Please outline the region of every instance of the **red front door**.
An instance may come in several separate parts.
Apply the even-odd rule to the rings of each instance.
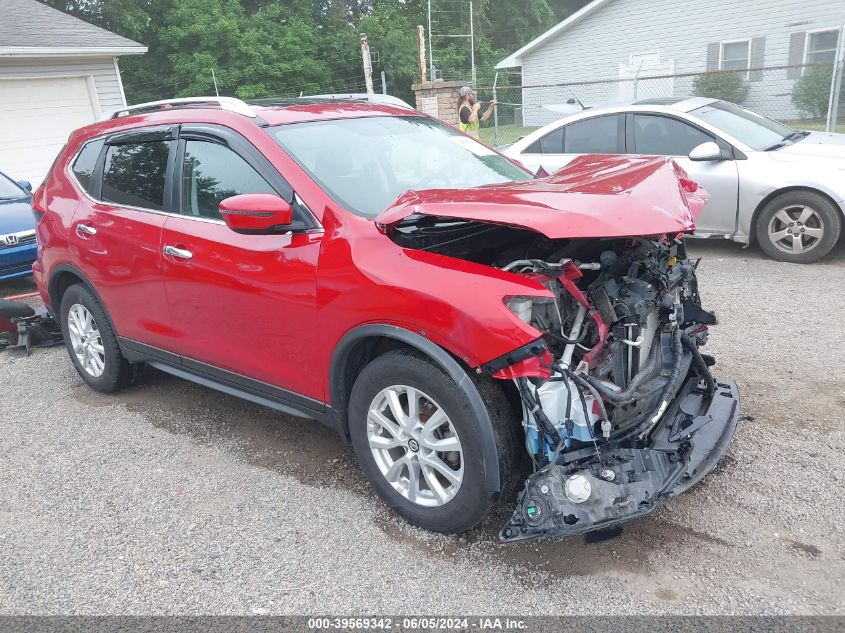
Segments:
[[[190,134],[190,128],[184,129],[178,153],[174,192],[181,215],[168,217],[162,235],[163,268],[174,327],[177,353],[185,357],[184,363],[199,362],[213,367],[193,367],[210,373],[220,369],[321,401],[323,379],[313,361],[313,338],[316,328],[316,274],[322,231],[266,235],[244,235],[233,232],[221,221],[217,205],[224,198],[243,193],[275,193],[289,197],[293,194],[278,173],[242,139],[223,134],[217,141],[207,129]]]
[[[322,234],[306,233],[287,235],[242,235],[234,233],[225,224],[186,217],[169,217],[165,223],[163,237],[165,280],[173,318],[177,354],[316,399],[322,399],[322,377],[316,370],[313,351],[316,313],[316,268]]]

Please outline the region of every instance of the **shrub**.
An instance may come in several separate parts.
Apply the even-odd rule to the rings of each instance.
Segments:
[[[748,98],[749,87],[741,75],[734,72],[722,72],[700,75],[693,80],[693,92],[695,96],[719,99],[739,104],[743,103]]]
[[[826,118],[829,102],[832,74],[832,65],[823,65],[805,69],[803,76],[794,83],[792,94],[792,101],[805,117],[814,118]],[[843,90],[840,94],[840,102],[844,99],[845,91],[845,84],[843,84]]]

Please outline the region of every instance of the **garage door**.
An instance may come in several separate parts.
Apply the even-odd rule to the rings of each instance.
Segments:
[[[0,79],[0,170],[16,180],[29,180],[35,187],[41,183],[58,152],[66,142],[70,132],[77,128],[90,123],[95,119],[95,109],[89,89],[88,79],[84,77],[68,77],[70,78]]]

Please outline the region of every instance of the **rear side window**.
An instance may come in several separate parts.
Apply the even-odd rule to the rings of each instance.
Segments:
[[[101,196],[102,200],[118,204],[162,211],[164,204],[165,178],[170,141],[150,141],[148,142],[127,143],[109,146],[106,153]]]
[[[95,167],[104,143],[104,139],[99,139],[85,144],[77,156],[72,166],[72,170],[78,182],[85,191],[92,195],[93,177]]]
[[[559,127],[536,141],[526,150],[526,153],[537,154],[559,154],[563,153],[564,145],[564,127]]]
[[[618,115],[610,115],[596,117],[576,122],[566,126],[564,145],[564,153],[581,154],[595,153],[602,154],[614,154],[619,153],[618,144]]]

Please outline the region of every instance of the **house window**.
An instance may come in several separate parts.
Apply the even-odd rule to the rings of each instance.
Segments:
[[[807,33],[808,37],[806,51],[806,64],[833,64],[835,59],[837,42],[839,34],[838,29]]]
[[[750,47],[750,43],[748,39],[743,41],[725,42],[721,43],[720,70],[745,72],[749,69]]]

